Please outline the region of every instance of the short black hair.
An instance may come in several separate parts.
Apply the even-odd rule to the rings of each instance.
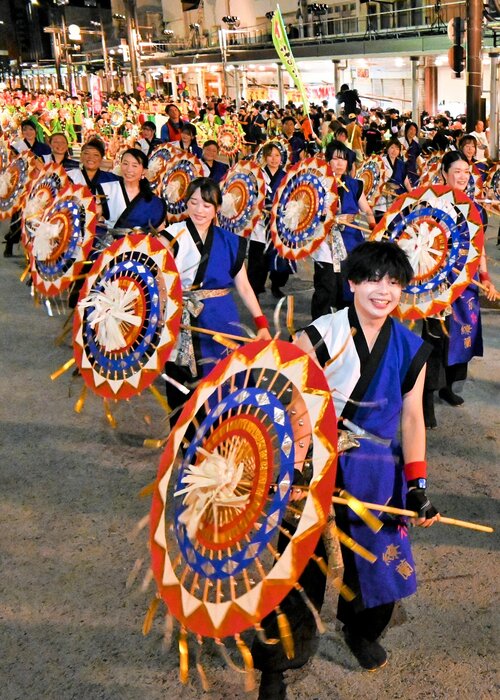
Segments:
[[[184,198],[186,202],[190,199],[196,190],[199,189],[201,196],[204,201],[213,205],[217,210],[222,203],[222,194],[219,186],[215,181],[210,178],[204,177],[199,177],[192,180],[189,184]]]
[[[36,131],[36,125],[34,121],[30,119],[26,119],[21,122],[21,129],[25,127],[30,127]]]
[[[195,125],[189,122],[187,122],[182,125],[181,129],[181,133],[189,133],[193,139],[196,139],[197,133]]]
[[[386,275],[395,280],[404,288],[415,275],[405,251],[394,242],[368,241],[357,246],[348,256],[343,266],[343,274],[345,278],[357,284],[366,281],[378,281]]]
[[[204,148],[208,146],[214,145],[218,148],[216,149],[219,150],[219,147],[217,141],[213,140],[208,140],[204,142],[203,147]]]
[[[121,156],[120,161],[122,161],[125,155],[130,155],[147,170],[148,164],[148,158],[143,151],[137,148],[128,148],[123,152]]]
[[[455,162],[460,160],[465,162],[469,164],[467,159],[461,151],[449,151],[444,154],[441,163],[441,169],[444,173],[448,172],[451,165]]]
[[[156,126],[154,122],[148,120],[143,123],[141,128],[144,129],[144,128],[148,128],[152,130],[156,133]]]
[[[106,149],[104,142],[100,138],[94,137],[88,140],[82,147],[82,152],[86,148],[92,148],[96,150],[100,153],[101,157],[104,158]]]
[[[335,156],[343,159],[349,162],[349,149],[344,142],[334,139],[328,143],[325,152],[325,158],[328,162]]]
[[[296,121],[295,118],[291,116],[287,116],[282,119],[282,125],[283,125],[287,122],[292,121],[295,125]]]

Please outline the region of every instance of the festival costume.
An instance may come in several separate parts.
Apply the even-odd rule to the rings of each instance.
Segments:
[[[408,142],[405,136],[398,139],[402,145],[406,148],[405,156],[406,158],[407,174],[411,184],[414,187],[418,186],[419,178],[417,159],[422,154],[422,149],[417,138],[415,136],[411,142]]]
[[[311,255],[314,262],[314,291],[311,304],[311,315],[313,319],[330,312],[332,308],[339,309],[345,307],[353,298],[347,284],[343,282],[341,271],[341,261],[358,245],[365,241],[362,231],[348,225],[333,226],[330,236]],[[338,189],[339,201],[339,209],[337,214],[352,214],[356,215],[359,211],[359,200],[363,191],[363,182],[345,174],[341,179],[344,186],[340,185]]]
[[[149,158],[149,157],[156,147],[162,144],[162,140],[155,137],[153,139],[149,140],[145,138],[139,138],[136,143],[142,152]]]
[[[387,317],[372,351],[368,350],[355,310],[353,306],[335,313],[322,316],[304,330],[316,350],[317,359],[323,367],[333,356],[340,356],[324,370],[331,389],[337,415],[352,422],[341,426],[363,435],[360,445],[339,456],[336,485],[347,490],[359,499],[387,503],[399,507],[405,506],[406,486],[400,448],[396,439],[402,407],[403,395],[412,389],[430,351],[424,342],[396,320]],[[342,546],[344,565],[344,582],[357,595],[350,603],[340,596],[337,616],[351,633],[372,641],[377,639],[389,622],[395,601],[412,594],[416,589],[415,569],[405,523],[399,519],[382,517],[385,526],[375,534],[349,508],[336,506],[336,523],[340,529],[379,557],[374,564]],[[269,645],[256,638],[252,647],[254,663],[264,674],[277,673],[304,665],[317,649],[318,639],[314,618],[295,590],[279,605],[288,617],[296,651],[294,659],[288,660],[281,645]],[[319,612],[323,602],[326,580],[319,568],[311,561],[298,581]],[[275,614],[271,614],[261,623],[267,639],[279,636]],[[324,556],[323,541],[319,540],[316,556]],[[369,407],[348,402],[348,397],[354,401],[370,403]],[[289,523],[285,523],[286,529],[294,531]]]
[[[184,323],[224,333],[231,332],[238,334],[240,320],[236,304],[229,291],[234,287],[234,279],[244,264],[246,244],[245,239],[228,232],[217,226],[211,226],[203,243],[192,221],[188,219],[168,227],[165,231],[166,237],[175,241],[173,245],[174,258],[181,277],[181,282],[185,300]],[[177,347],[166,366],[166,374],[185,384],[205,376],[214,366],[221,357],[227,355],[227,348],[208,335],[194,333],[190,336],[182,333]],[[167,397],[171,409],[186,401],[186,396],[167,383]]]
[[[288,279],[290,271],[289,263],[278,256],[274,248],[268,249],[269,243],[269,214],[264,214],[263,218],[257,225],[251,235],[249,244],[247,273],[249,281],[256,295],[265,291],[265,284],[269,271],[273,289],[284,286]],[[285,175],[285,171],[281,167],[272,175],[268,167],[262,168],[267,186],[265,208],[270,211],[277,190]],[[277,267],[282,260],[281,268]]]
[[[20,210],[16,210],[12,214],[11,222],[9,230],[4,239],[6,241],[4,255],[6,257],[12,256],[14,244],[20,243],[21,235],[21,214]],[[17,154],[29,150],[41,159],[46,155],[51,154],[51,150],[49,146],[36,140],[31,144],[25,139],[20,139],[13,142],[11,145],[12,150]]]
[[[68,175],[74,184],[86,185],[90,190],[94,196],[99,196],[103,212],[103,216],[106,221],[109,217],[109,210],[106,196],[102,187],[103,183],[117,182],[119,178],[113,173],[98,169],[91,179],[83,166],[80,168],[76,168],[68,171]]]
[[[404,193],[406,189],[404,182],[407,176],[407,166],[403,159],[399,156],[392,162],[388,155],[384,155],[382,159],[386,170],[387,176],[384,188],[385,192],[379,199],[376,204],[374,213],[377,221],[381,218],[387,209],[394,197]]]
[[[166,213],[166,204],[161,198],[154,195],[148,202],[143,193],[139,192],[131,201],[128,197],[123,180],[119,177],[118,181],[103,183],[103,190],[107,198],[109,210],[109,217],[106,221],[108,228],[128,229],[139,228],[149,231],[149,227],[158,228],[165,219]]]
[[[206,177],[208,177],[217,183],[220,183],[229,169],[227,164],[214,160],[211,166],[202,159],[204,164],[204,169],[206,169]]]
[[[434,391],[446,388],[451,391],[453,383],[466,380],[468,364],[474,356],[483,357],[483,344],[479,294],[478,286],[471,283],[450,306],[451,313],[444,318],[427,318],[422,328],[422,338],[432,346],[433,350],[428,362],[424,391],[424,414],[427,427],[436,427],[433,397]],[[483,208],[476,204],[484,226],[487,221],[487,215]],[[463,220],[457,225],[467,228],[467,220]],[[480,279],[476,273],[475,280]]]
[[[400,447],[396,438],[399,427],[404,395],[411,390],[431,350],[429,346],[395,319],[387,318],[371,351],[367,345],[355,310],[353,306],[319,318],[305,330],[316,352],[319,362],[323,366],[347,344],[340,357],[326,368],[326,376],[332,391],[337,416],[343,418],[342,426],[363,437],[359,446],[339,455],[337,485],[361,500],[388,504],[401,508],[405,506],[406,485]],[[416,588],[415,568],[408,537],[407,525],[401,520],[382,516],[384,527],[375,534],[351,511],[344,507],[336,507],[336,520],[340,529],[379,557],[375,563],[371,563],[343,547],[345,572],[343,582],[358,594],[350,604],[343,600],[339,604],[338,617],[349,626],[360,611],[390,604],[415,592]]]
[[[79,162],[71,158],[66,154],[62,161],[60,163],[66,172],[79,168]],[[47,164],[50,163],[57,163],[52,153],[42,156],[43,161]]]

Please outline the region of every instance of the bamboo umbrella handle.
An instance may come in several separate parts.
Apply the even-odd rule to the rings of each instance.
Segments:
[[[393,507],[380,504],[371,503],[362,501],[361,504],[370,510],[384,512],[397,515],[402,515],[414,518],[418,517],[417,513],[413,511]],[[491,527],[457,519],[441,516],[439,522],[443,524],[453,525],[469,529],[490,533],[494,531]],[[338,496],[334,496],[332,500],[335,503],[345,505],[349,504],[347,500]]]

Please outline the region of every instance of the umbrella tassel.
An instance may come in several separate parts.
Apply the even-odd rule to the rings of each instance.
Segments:
[[[138,495],[141,498],[151,496],[154,492],[155,487],[156,485],[156,481],[151,482],[141,489]]]
[[[83,409],[87,394],[87,387],[85,384],[82,389],[79,397],[74,406],[74,411],[79,414]]]
[[[142,632],[145,637],[150,633],[155,615],[157,611],[160,600],[156,595],[152,600],[150,604],[143,623]]]
[[[164,632],[162,645],[166,652],[170,650],[172,641],[174,624],[174,619],[168,610],[165,615],[164,626]]]
[[[324,635],[326,629],[316,608],[308,596],[304,589],[300,584],[296,583],[295,588],[301,596],[305,604],[310,611],[313,616],[319,633]]]
[[[347,505],[352,511],[356,513],[361,520],[375,533],[379,531],[383,527],[383,523],[375,516],[371,513],[369,509],[364,506],[364,504],[345,490],[340,490],[339,495],[347,501]]]
[[[112,413],[110,409],[109,404],[107,399],[104,399],[103,402],[104,406],[104,410],[106,418],[110,426],[114,429],[115,429],[117,425],[116,420]]]
[[[246,692],[252,692],[255,688],[255,675],[252,655],[250,650],[238,633],[235,637],[237,646],[242,656],[244,664],[245,674],[245,688]]]
[[[180,666],[179,670],[179,674],[180,680],[183,685],[187,684],[189,671],[189,654],[187,634],[187,631],[183,626],[180,631],[179,642]]]
[[[367,560],[371,563],[374,563],[377,559],[376,555],[370,552],[354,540],[354,539],[347,535],[337,527],[336,530],[339,539],[342,544],[360,556]]]
[[[57,379],[60,376],[76,363],[76,361],[74,357],[73,357],[64,364],[57,370],[50,375],[50,379],[53,380]]]
[[[281,611],[280,606],[276,607],[277,620],[280,637],[286,655],[289,660],[294,659],[294,643],[292,631],[287,616]]]
[[[143,565],[145,559],[139,558],[135,561],[134,565],[127,578],[126,585],[126,589],[130,589],[135,581]]]
[[[201,657],[203,641],[202,637],[199,635],[197,636],[196,657],[196,668],[201,682],[202,688],[204,692],[208,692],[210,688],[205,670],[204,669],[201,661]]]
[[[24,269],[20,277],[20,282],[24,282],[28,274],[30,269],[30,265],[28,264]]]
[[[170,413],[170,408],[166,399],[158,390],[154,385],[149,385],[149,390],[166,413]]]

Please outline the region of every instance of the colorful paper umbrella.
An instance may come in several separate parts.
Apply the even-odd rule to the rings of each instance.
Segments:
[[[71,184],[71,182],[61,164],[51,163],[46,165],[38,177],[31,185],[22,214],[22,229],[23,243],[26,248],[36,231],[38,225],[45,212],[51,207],[60,192]]]
[[[11,151],[8,144],[5,140],[0,138],[0,173],[2,173],[7,167],[11,159]]]
[[[336,419],[329,388],[323,372],[305,353],[289,343],[275,340],[252,342],[223,360],[199,385],[187,403],[166,445],[159,469],[150,517],[152,567],[159,594],[174,617],[188,630],[198,635],[216,638],[232,636],[260,623],[265,616],[276,608],[298,580],[314,551],[329,513],[336,472],[337,450]],[[303,510],[294,509],[290,516],[296,529],[277,558],[277,541],[290,500],[295,463],[295,447],[302,438],[305,415],[312,426],[312,473]]]
[[[230,124],[223,124],[218,127],[217,134],[217,141],[219,148],[219,152],[223,155],[231,158],[241,150],[242,142],[241,134],[238,129]]]
[[[221,185],[222,193],[222,204],[218,216],[220,226],[241,236],[246,237],[252,233],[258,221],[262,218],[266,193],[266,184],[260,165],[255,161],[244,161],[233,166],[227,172]]]
[[[181,154],[181,150],[176,146],[172,144],[162,144],[153,151],[149,159],[147,172],[146,174],[153,190],[159,195],[158,189],[161,183],[163,177],[174,155],[176,156]]]
[[[372,232],[371,239],[393,241],[399,244],[407,254],[415,274],[411,282],[403,291],[397,314],[402,319],[418,319],[441,313],[455,300],[470,283],[479,265],[484,235],[480,214],[476,206],[464,193],[445,185],[432,185],[419,188],[398,197]]]
[[[182,294],[179,275],[172,254],[158,239],[148,235],[130,234],[117,240],[101,254],[92,267],[81,291],[74,318],[73,341],[75,359],[85,383],[93,392],[105,398],[127,399],[140,393],[151,384],[163,369],[178,337],[182,306]]]
[[[338,198],[336,182],[326,161],[315,157],[300,161],[289,169],[276,194],[271,212],[270,229],[274,246],[281,257],[295,260],[306,257],[318,247],[329,231],[336,212]]]
[[[46,297],[58,296],[69,287],[81,273],[92,248],[97,218],[95,200],[89,189],[84,186],[71,184],[60,193],[40,220],[36,228],[29,237],[27,247],[30,260],[30,270],[34,286],[41,296]]]
[[[488,170],[486,179],[484,183],[484,189],[491,198],[500,201],[500,163],[496,163]]]
[[[163,176],[160,187],[160,195],[165,201],[167,208],[169,222],[181,221],[187,217],[187,204],[185,200],[186,191],[191,181],[204,174],[202,161],[194,155],[183,153],[172,158]]]
[[[387,176],[384,162],[381,156],[375,154],[363,161],[357,172],[356,177],[363,181],[363,191],[370,206],[374,206],[380,198]]]
[[[31,152],[26,152],[21,154],[9,163],[5,169],[0,172],[0,221],[11,217],[14,211],[22,208],[28,194],[30,184],[35,172],[35,158]]]

